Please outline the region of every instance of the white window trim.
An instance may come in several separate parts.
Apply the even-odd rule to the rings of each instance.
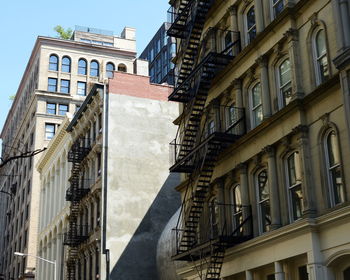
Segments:
[[[288,83],[286,83],[283,85],[281,85],[280,79],[281,75],[280,68],[283,63],[288,59],[291,64],[289,57],[286,57],[279,63],[277,65],[275,73],[276,73],[276,79],[278,94],[277,98],[278,100],[278,105],[280,110],[289,104],[285,104],[284,96],[282,92],[282,88],[283,88],[290,83],[290,87],[292,90],[292,78],[290,79]],[[292,70],[290,66],[290,68],[290,73]]]
[[[328,59],[328,53],[327,44],[326,47],[326,51],[323,55],[319,56],[317,54],[317,45],[316,38],[318,33],[319,33],[322,29],[325,35],[325,42],[326,40],[326,32],[324,28],[320,27],[318,27],[313,31],[312,38],[312,52],[313,57],[312,62],[313,60],[313,65],[315,73],[315,81],[317,86],[319,86],[323,82],[321,78],[320,68],[319,65],[319,61],[324,57],[326,57],[328,67],[330,67]]]
[[[299,186],[301,187],[302,186],[301,182],[293,185],[291,185],[289,176],[288,161],[289,157],[293,155],[294,153],[298,153],[298,151],[293,151],[295,152],[290,153],[286,156],[284,164],[285,168],[286,180],[286,184],[288,195],[287,193],[288,201],[288,205],[289,219],[291,223],[296,221],[302,218],[303,217],[297,218],[299,219],[294,219],[293,214],[293,200],[291,195],[291,191],[295,188]]]
[[[255,23],[251,29],[248,29],[248,26],[247,15],[251,8],[254,7],[254,12],[256,13],[254,4],[253,3],[247,7],[244,14],[243,13],[244,19],[244,34],[246,45],[246,46],[250,44],[251,42],[249,36],[249,31],[253,29],[255,27],[256,29],[256,14],[255,17]]]
[[[277,18],[278,15],[275,14],[275,9],[274,9],[276,5],[280,2],[284,3],[283,4],[283,9],[285,8],[285,4],[284,2],[286,1],[282,0],[278,0],[274,5],[273,1],[275,0],[270,0],[270,6],[271,18],[273,21],[276,17]]]
[[[261,172],[265,170],[268,177],[268,173],[267,169],[264,168],[257,171],[254,176],[255,185],[256,195],[257,208],[258,220],[258,227],[259,235],[261,235],[267,232],[267,231],[265,232],[263,228],[263,223],[262,225],[263,219],[261,209],[261,204],[266,201],[270,201],[270,193],[269,195],[269,199],[261,200],[259,194],[260,190],[258,176]],[[268,178],[267,179],[268,181]]]
[[[238,182],[237,184],[234,184],[230,189],[230,199],[232,206],[232,224],[234,229],[240,225],[238,225],[235,224],[235,217],[238,215],[243,215],[243,206],[241,202],[241,207],[240,211],[236,211],[235,198],[235,189],[239,187],[241,192],[241,186]],[[242,193],[241,195],[241,201],[242,199]]]
[[[250,87],[249,92],[250,110],[251,125],[251,129],[253,129],[259,125],[261,124],[261,122],[258,124],[255,123],[254,111],[260,107],[262,107],[262,101],[261,82],[259,81],[255,83]],[[259,83],[260,85],[260,100],[261,100],[260,104],[254,107],[253,106],[253,90]]]

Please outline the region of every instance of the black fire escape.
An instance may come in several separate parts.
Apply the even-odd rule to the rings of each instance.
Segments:
[[[218,202],[208,204],[210,185],[215,165],[221,151],[233,143],[245,133],[245,118],[244,109],[230,106],[223,106],[214,101],[207,105],[207,97],[213,80],[221,70],[227,66],[240,51],[239,33],[233,31],[210,28],[203,34],[206,17],[215,0],[180,0],[179,6],[170,9],[172,24],[168,31],[168,35],[178,38],[178,57],[181,57],[181,63],[178,63],[174,92],[169,96],[169,100],[183,103],[184,107],[178,132],[176,138],[170,145],[173,164],[169,171],[174,172],[183,172],[189,174],[188,185],[183,200],[180,216],[174,232],[175,250],[173,260],[199,261],[201,267],[197,269],[201,279],[212,280],[220,279],[221,270],[226,249],[251,238],[250,211],[248,205],[231,205]]]
[[[78,224],[78,219],[80,212],[80,202],[85,195],[89,192],[89,187],[86,179],[82,176],[81,163],[91,150],[90,139],[83,138],[79,138],[72,146],[70,151],[68,153],[68,162],[72,162],[71,176],[69,180],[70,186],[66,193],[66,201],[70,201],[70,207],[69,226],[68,230],[64,235],[64,245],[69,246],[67,262],[67,280],[76,280],[76,262],[78,254],[78,246],[88,239],[89,235],[89,226],[85,224],[84,225]]]

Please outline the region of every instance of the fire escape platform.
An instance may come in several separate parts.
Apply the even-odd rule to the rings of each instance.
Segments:
[[[207,144],[229,144],[234,143],[237,139],[241,137],[241,135],[238,135],[220,132],[215,132],[211,134],[205,139],[205,140],[198,145],[190,152],[184,157],[177,162],[172,166],[169,168],[170,172],[179,172],[190,173],[194,170],[194,166],[186,164],[198,150],[202,148]]]

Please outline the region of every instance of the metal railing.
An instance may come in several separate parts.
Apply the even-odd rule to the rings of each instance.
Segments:
[[[91,145],[92,143],[90,138],[78,138],[74,143],[68,153],[68,161],[71,162],[79,162],[81,161],[87,156],[91,149]]]
[[[190,221],[185,210],[180,218],[178,226],[172,230],[172,242],[173,256],[184,252],[184,244],[186,244],[188,250],[195,248],[209,242],[220,239],[226,241],[229,247],[252,238],[253,232],[251,214],[251,207],[242,205],[232,204],[214,203],[206,202],[204,205],[202,214],[199,220],[197,228],[195,230],[192,235],[183,235],[190,230],[186,228],[185,223],[189,223]]]
[[[89,237],[92,230],[91,226],[89,225],[76,225],[75,228],[71,228],[65,233],[64,234],[64,241],[63,239],[64,245],[73,246],[71,247],[77,246],[81,244],[86,241]]]
[[[218,105],[214,105],[211,113],[207,115],[207,117],[203,119],[201,126],[196,134],[197,138],[196,144],[192,147],[194,149],[199,146],[208,139],[211,135],[216,134],[224,134],[233,136],[237,138],[245,134],[246,133],[245,122],[245,112],[244,108],[240,108],[231,106]],[[184,150],[183,142],[185,130],[182,130],[177,136],[170,144],[169,150],[170,152],[170,166],[175,165],[178,161],[182,159],[179,152]]]

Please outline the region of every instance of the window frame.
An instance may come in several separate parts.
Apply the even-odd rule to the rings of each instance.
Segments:
[[[264,202],[268,202],[269,213],[271,219],[271,212],[270,193],[268,179],[268,172],[267,168],[264,168],[255,173],[254,179],[256,192],[258,221],[258,229],[260,234],[270,231],[270,228],[271,224],[265,224],[266,216],[263,220],[262,213],[262,207],[264,207]],[[260,199],[260,188],[259,175],[264,172],[265,172],[267,177],[265,184],[268,190],[268,199]]]
[[[339,139],[337,131],[333,128],[331,128],[326,131],[323,138],[323,150],[325,158],[325,164],[327,176],[327,187],[330,207],[334,207],[345,202],[346,201],[346,197],[344,185],[344,181],[342,169],[342,164],[340,146]],[[329,136],[333,133],[336,138],[335,140],[337,145],[338,151],[339,163],[335,164],[336,165],[331,166],[330,161],[330,155],[328,147],[328,142]],[[343,196],[343,198],[340,202],[336,202],[335,196],[335,192],[336,186],[334,186],[333,179],[332,171],[336,169],[337,168],[339,168],[340,173],[340,177],[342,182],[341,194],[337,192],[337,196],[339,197]]]
[[[65,79],[61,79],[60,82],[60,93],[66,94],[70,94],[70,80]],[[64,82],[68,82],[68,86],[66,86],[62,84]],[[63,89],[67,89],[67,91],[62,91],[62,87]]]
[[[240,184],[237,183],[232,186],[230,190],[230,199],[232,206],[232,227],[233,231],[237,229],[239,225],[243,222],[243,212],[242,197],[241,188]],[[239,191],[239,203],[237,203],[237,195],[236,190],[238,189]],[[243,228],[241,228],[239,232],[235,234],[239,234],[243,232]]]
[[[50,140],[54,138],[56,131],[56,124],[52,123],[45,123],[45,140]],[[48,129],[46,129],[50,126],[53,127],[53,133],[52,131],[48,131]],[[51,139],[49,136],[48,138],[48,133],[52,134],[52,135]]]
[[[285,173],[287,192],[288,202],[289,218],[290,222],[293,222],[297,220],[302,218],[303,210],[303,204],[304,194],[302,189],[302,185],[301,174],[302,174],[301,167],[300,157],[296,157],[295,159],[295,154],[299,154],[299,151],[293,151],[286,156],[284,165],[285,169]],[[299,158],[300,172],[300,180],[296,179],[296,183],[293,184],[291,181],[289,160],[294,154],[294,158],[295,162]],[[295,216],[295,211],[293,195],[293,190],[300,188],[300,190],[302,194],[302,198],[300,202],[300,216]],[[294,164],[295,176],[296,178],[297,176],[296,166]]]
[[[290,91],[290,97],[288,98],[291,98],[292,92],[292,75],[291,62],[288,56],[279,63],[278,64],[276,68],[276,75],[278,94],[278,99],[279,109],[281,109],[286,106],[292,101],[290,99],[287,103],[283,90],[285,88],[288,86],[288,87],[286,92]],[[288,82],[284,84],[283,85],[281,81],[282,76],[281,67],[286,61],[289,61],[289,66],[290,78]]]
[[[67,56],[64,56],[62,57],[61,72],[66,73],[71,73],[71,58]],[[65,72],[64,67],[68,67],[68,71],[66,71]],[[65,63],[65,59],[69,60],[68,61],[68,63]]]
[[[127,73],[127,66],[123,63],[119,63],[117,67],[117,71]]]
[[[114,76],[115,67],[114,63],[110,62],[109,61],[106,65],[106,74],[107,78],[113,78]],[[110,69],[108,69],[110,65],[111,67],[112,65],[112,70]]]
[[[100,71],[100,66],[98,61],[96,60],[92,60],[90,63],[90,70],[89,72],[91,77],[99,77]],[[96,64],[96,68],[95,66]]]
[[[86,96],[87,92],[86,89],[87,91],[86,87],[87,83],[83,81],[77,81],[77,95],[82,96]],[[79,84],[80,85],[81,85],[84,84],[84,94],[79,94],[80,90]]]
[[[285,6],[284,0],[277,0],[275,4],[274,1],[276,0],[271,0],[270,2],[271,12],[272,18],[273,20],[277,18],[280,13],[284,10]],[[282,9],[280,11],[276,12],[276,6],[279,6],[277,5],[281,3],[282,1]]]
[[[55,115],[56,115],[57,110],[56,109],[56,103],[52,103],[48,102],[46,104],[46,114]],[[49,105],[54,105],[54,108],[49,108]],[[54,110],[53,113],[49,111]]]
[[[82,75],[86,76],[87,74],[87,60],[83,58],[80,58],[78,61],[78,75]],[[85,63],[85,66],[81,66],[80,64],[81,62]]]
[[[245,35],[246,45],[249,45],[256,37],[257,33],[256,20],[255,6],[253,3],[251,6],[247,7],[246,11],[244,14],[244,21]],[[248,22],[248,13],[253,9],[254,11],[254,23],[249,29]],[[251,33],[254,29],[255,29],[255,32]],[[253,36],[251,35],[254,34]]]
[[[330,65],[328,57],[327,39],[326,32],[325,28],[321,27],[317,27],[313,32],[312,37],[312,42],[313,66],[315,73],[315,80],[316,86],[320,85],[329,79],[330,73]],[[318,55],[318,50],[317,37],[321,31],[322,32],[324,33],[325,51],[325,52],[320,55]],[[322,61],[325,57],[327,64],[326,64],[328,72],[328,76],[323,75],[325,73],[320,71]]]
[[[65,114],[69,112],[69,106],[68,104],[64,104],[60,103],[59,105],[58,103],[58,108],[57,112],[58,110],[58,115],[63,116],[67,115]],[[67,110],[63,111],[65,110],[61,110],[61,106],[66,106]],[[64,112],[63,114],[60,112]]]
[[[262,92],[261,83],[262,82],[258,81],[251,86],[249,91],[250,107],[251,126],[252,129],[256,127],[262,123],[263,119],[263,109],[262,96]],[[253,96],[254,90],[259,84],[260,90],[260,102],[258,105],[254,106],[254,100]],[[261,121],[258,123],[256,123],[255,119],[255,115],[254,113],[260,108],[261,108],[262,116]]]
[[[49,71],[53,71],[57,72],[59,68],[59,59],[58,55],[54,54],[51,54],[49,57]],[[56,58],[57,60],[56,62],[52,62],[51,59],[52,58]],[[52,69],[50,68],[54,65],[55,65],[54,69]]]
[[[50,92],[57,92],[58,86],[58,79],[56,78],[48,77],[48,87],[47,91]],[[50,81],[55,81],[55,85],[51,84]],[[52,87],[53,88],[54,86],[54,90],[49,89]]]

